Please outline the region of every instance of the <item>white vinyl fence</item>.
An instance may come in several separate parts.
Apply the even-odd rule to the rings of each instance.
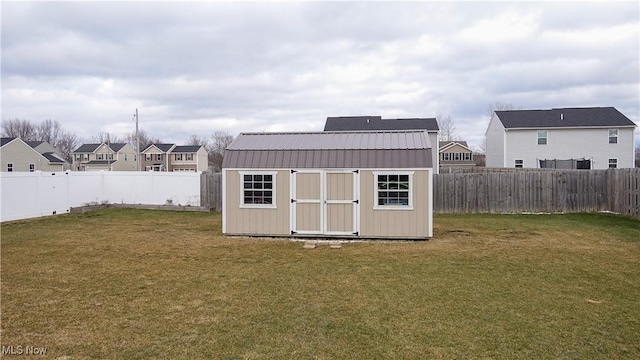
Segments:
[[[160,172],[80,172],[69,171],[65,172],[4,172],[0,173],[1,201],[0,221],[8,221],[70,212],[70,208],[94,204],[128,204],[200,206],[200,173],[178,172],[174,173]]]

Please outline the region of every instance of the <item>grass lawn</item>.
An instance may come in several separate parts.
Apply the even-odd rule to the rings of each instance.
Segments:
[[[436,215],[433,240],[418,242],[361,242],[344,244],[341,249],[302,249],[302,243],[283,240],[230,238],[221,236],[221,214],[107,209],[79,215],[66,215],[1,224],[1,340],[5,357],[10,346],[46,348],[47,359],[133,358],[348,359],[494,358],[499,359],[640,359],[640,221],[620,216],[591,214],[559,215]]]

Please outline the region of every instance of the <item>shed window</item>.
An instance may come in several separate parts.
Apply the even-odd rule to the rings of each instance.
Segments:
[[[276,173],[272,172],[268,173],[262,172],[255,172],[250,173],[241,173],[242,182],[241,186],[242,190],[242,205],[273,207],[275,204],[275,183]]]
[[[608,167],[611,168],[617,168],[618,163],[616,158],[611,158],[609,159],[608,160]]]
[[[543,145],[547,144],[547,130],[538,130],[537,135],[537,142],[539,145]]]
[[[29,166],[29,172],[34,172],[35,170],[35,165],[34,163],[30,163]]]
[[[616,129],[609,129],[608,132],[608,139],[610,144],[617,144],[618,140],[618,130]]]
[[[375,185],[375,204],[374,208],[385,209],[389,209],[393,208],[400,209],[409,209],[413,206],[412,201],[412,172],[374,172],[376,184]]]
[[[8,163],[7,166],[7,172],[13,172],[13,163]]]
[[[520,159],[516,159],[515,162],[515,168],[523,168],[523,160]]]

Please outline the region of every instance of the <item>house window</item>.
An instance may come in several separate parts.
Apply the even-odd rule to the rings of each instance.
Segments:
[[[127,154],[124,154],[124,161],[127,161],[128,159]]]
[[[611,159],[608,159],[608,167],[611,168],[617,168],[617,159],[613,158],[609,158]]]
[[[547,144],[547,130],[538,130],[537,135],[537,142],[539,145],[543,145]]]
[[[75,154],[74,157],[76,161],[80,161],[82,156],[81,154]]]
[[[156,161],[161,161],[162,159],[162,154],[156,154]]]
[[[182,154],[175,154],[175,160],[177,161],[181,161],[182,159]]]
[[[516,159],[515,162],[515,168],[523,168],[523,160],[520,159]]]
[[[608,135],[609,143],[612,144],[617,144],[618,140],[618,129],[609,129],[608,131]]]
[[[449,153],[443,153],[442,156],[442,160],[445,161],[450,161],[451,159],[451,154]]]
[[[35,170],[35,165],[34,163],[30,163],[29,166],[29,172],[34,172]]]
[[[96,160],[103,160],[103,154],[97,154],[96,156]]]
[[[152,159],[152,154],[145,154],[145,160],[147,161],[151,161]]]
[[[471,153],[466,153],[462,154],[464,155],[464,160],[467,161],[471,161]]]
[[[242,183],[242,198],[241,205],[275,207],[275,184],[276,172],[259,172],[245,173],[241,173]]]
[[[187,161],[192,161],[193,159],[193,154],[191,153],[187,153],[185,156]]]
[[[89,154],[84,154],[83,156],[83,160],[88,161],[89,159]]]
[[[106,159],[109,160],[113,160],[113,154],[109,153],[110,154],[106,154]]]
[[[13,172],[13,165],[12,163],[8,163],[7,166],[7,172]]]
[[[374,172],[375,184],[375,203],[374,208],[383,209],[412,209],[412,178],[413,172]]]

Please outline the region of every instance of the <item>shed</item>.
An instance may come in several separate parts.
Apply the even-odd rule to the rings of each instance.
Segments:
[[[230,235],[267,236],[424,239],[432,236],[432,187],[433,181],[432,148],[426,131],[405,131],[310,132],[298,133],[242,133],[226,148],[222,168],[223,214],[223,233]]]

